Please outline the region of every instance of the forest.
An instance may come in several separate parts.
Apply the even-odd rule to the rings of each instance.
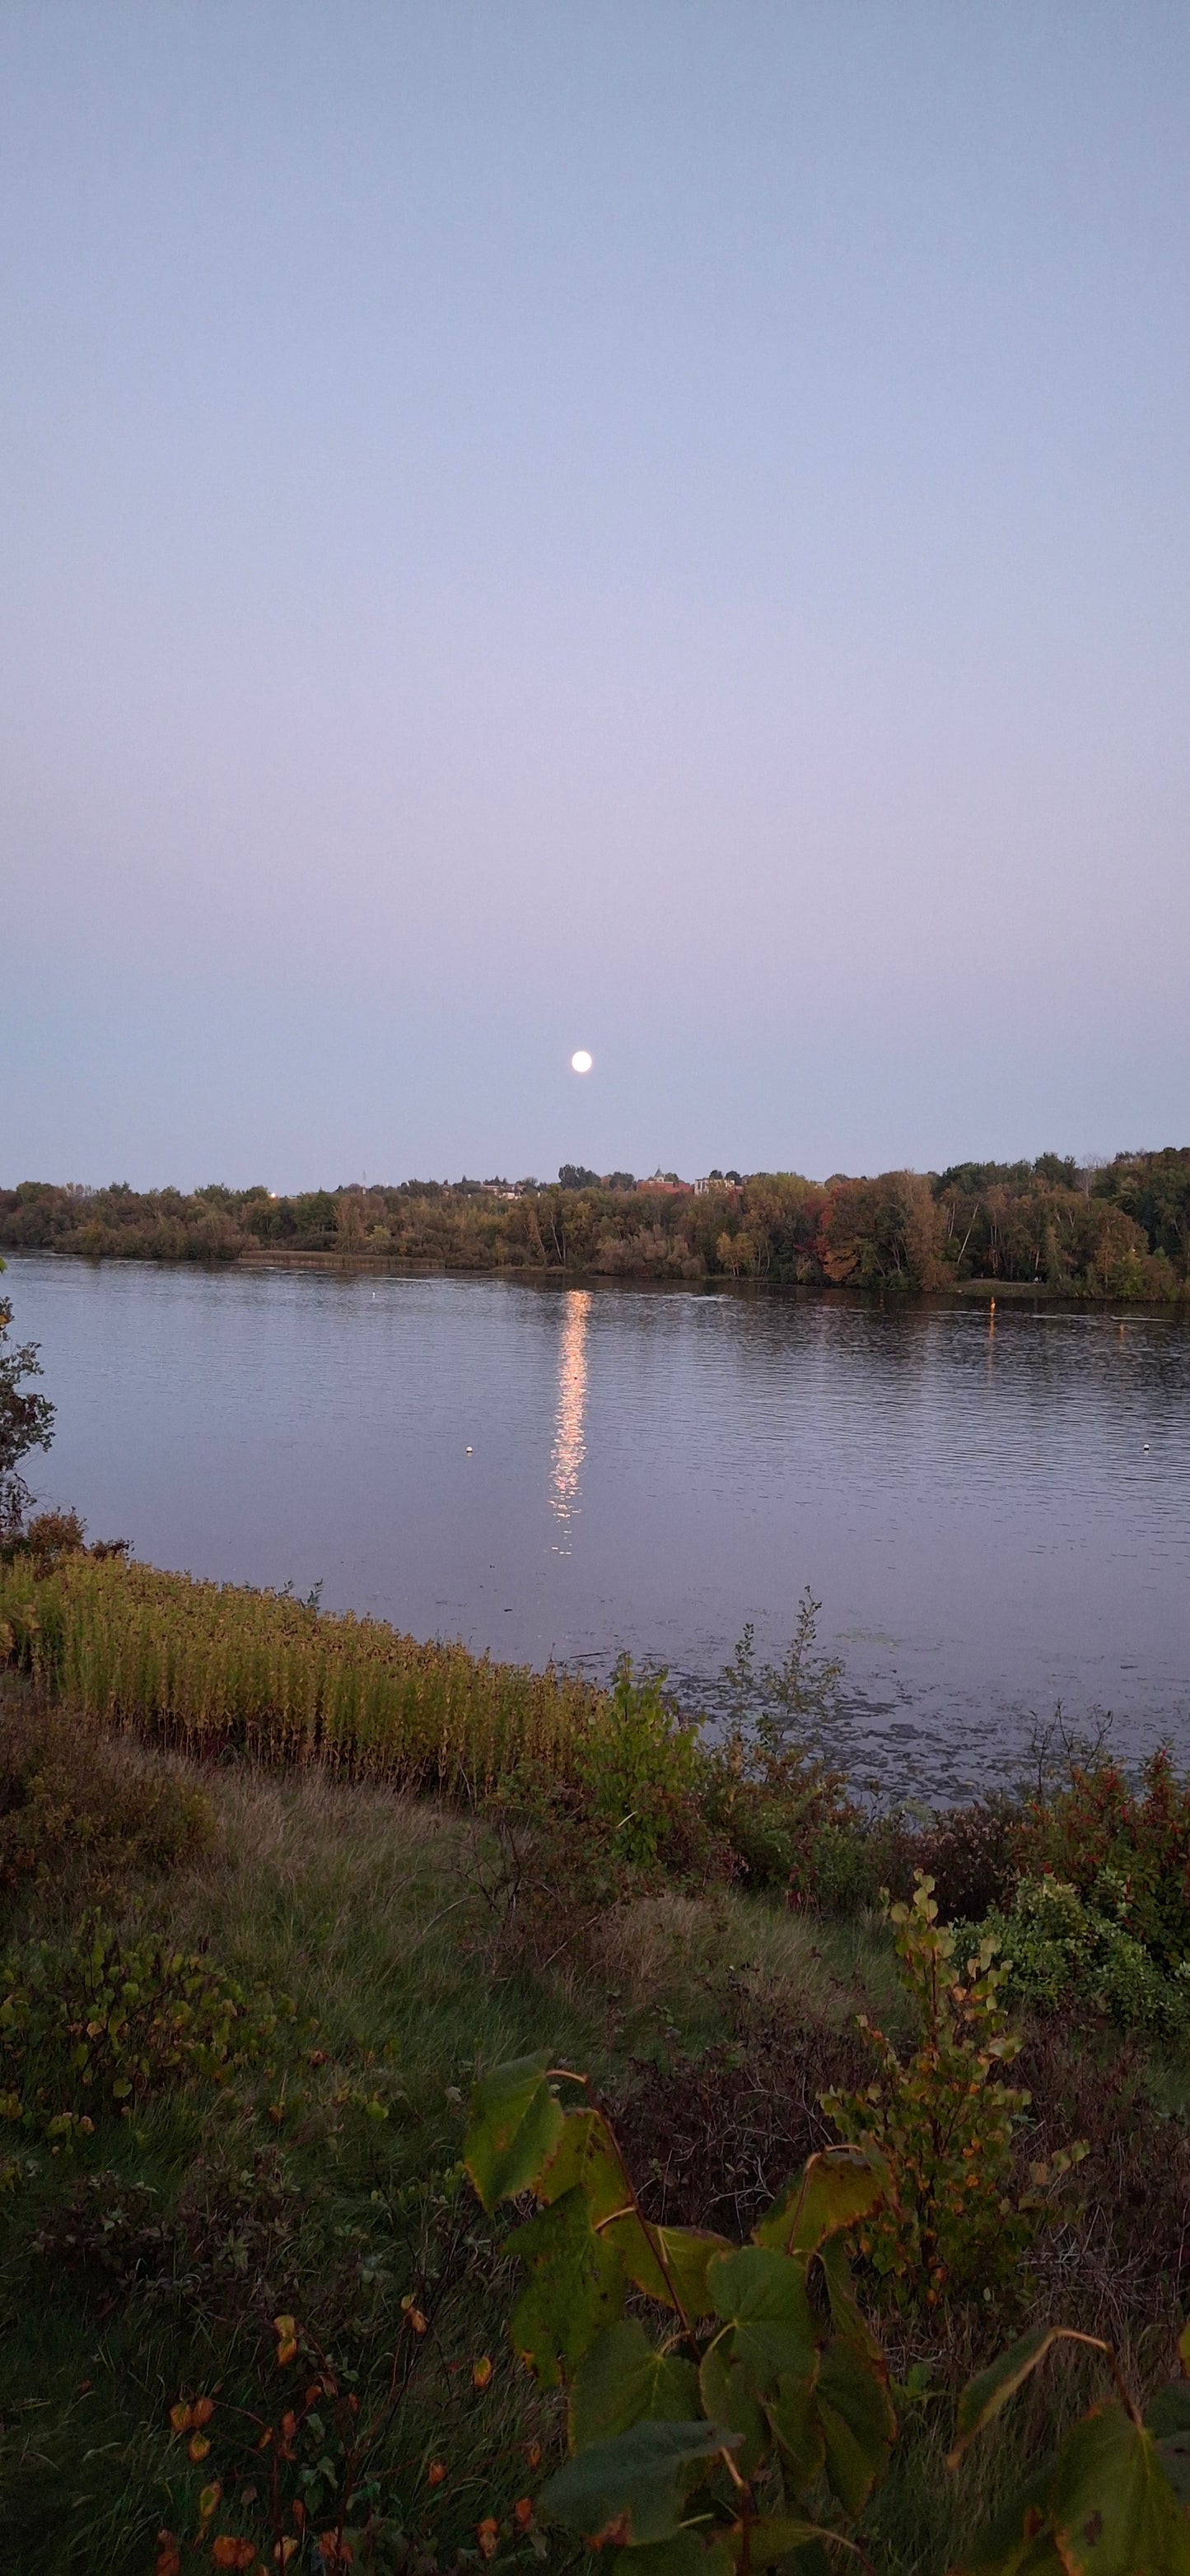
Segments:
[[[1128,1153],[1089,1168],[1053,1154],[1013,1163],[968,1162],[934,1175],[907,1171],[815,1181],[791,1172],[713,1175],[695,1184],[670,1175],[643,1180],[563,1164],[558,1181],[409,1181],[393,1186],[355,1184],[288,1196],[212,1183],[191,1193],[28,1181],[0,1192],[0,1246],[85,1256],[216,1262],[284,1256],[381,1260],[431,1269],[583,1274],[644,1280],[721,1278],[811,1289],[849,1288],[880,1293],[935,1292],[983,1281],[1067,1296],[1163,1302],[1190,1296],[1190,1147]]]

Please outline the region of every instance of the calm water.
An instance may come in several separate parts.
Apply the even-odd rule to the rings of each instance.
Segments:
[[[846,1657],[848,1758],[906,1790],[952,1792],[1000,1771],[1058,1700],[1073,1720],[1110,1707],[1122,1748],[1169,1733],[1190,1762],[1190,1335],[1180,1323],[1039,1311],[893,1311],[693,1292],[259,1271],[223,1274],[21,1256],[8,1266],[18,1335],[39,1339],[59,1434],[34,1479],[43,1498],[77,1503],[95,1535],[130,1535],[141,1557],[224,1580],[323,1588],[324,1607],[348,1606],[514,1658],[579,1660],[602,1672],[621,1647],[664,1661],[695,1692],[705,1691],[749,1618],[766,1649],[788,1636],[803,1585],[822,1599],[821,1637]]]

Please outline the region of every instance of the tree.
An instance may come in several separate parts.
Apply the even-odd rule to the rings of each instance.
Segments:
[[[582,1190],[600,1186],[600,1176],[592,1170],[575,1164],[566,1163],[561,1166],[559,1172],[559,1183],[562,1188],[570,1190]]]
[[[48,1449],[53,1437],[54,1407],[46,1397],[22,1390],[22,1381],[42,1375],[35,1343],[7,1347],[12,1317],[11,1302],[0,1296],[0,1539],[13,1536],[20,1530],[31,1494],[18,1469],[19,1462],[32,1448]]]

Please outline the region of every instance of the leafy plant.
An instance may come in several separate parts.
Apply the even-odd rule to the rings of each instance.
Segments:
[[[1167,1975],[1175,1974],[1190,1950],[1190,1782],[1176,1774],[1168,1747],[1157,1748],[1134,1782],[1101,1745],[1084,1752],[1072,1745],[1054,1778],[1043,1756],[1018,1832],[1018,1869],[1022,1876],[1039,1878],[1048,1873],[1074,1888],[1084,1902],[1114,1915]],[[1113,1890],[1113,1901],[1103,1908],[1104,1886]]]
[[[55,1408],[46,1397],[30,1392],[23,1382],[42,1375],[37,1344],[8,1345],[13,1310],[9,1300],[0,1296],[0,1543],[18,1537],[31,1496],[19,1469],[20,1461],[34,1448],[48,1449],[52,1442]]]
[[[824,2094],[823,2104],[844,2136],[883,2153],[896,2176],[896,2198],[878,2207],[860,2239],[862,2249],[901,2305],[934,2307],[947,2289],[981,2289],[986,2302],[1014,2276],[1044,2207],[1039,2187],[1083,2152],[1075,2149],[1038,2174],[1035,2190],[1020,2196],[1013,2185],[1012,2132],[1030,2097],[1000,2080],[1022,2044],[1007,2023],[999,1994],[1006,1973],[995,1964],[996,1943],[990,1934],[961,1973],[956,1965],[956,1933],[940,1924],[930,1878],[919,1873],[912,1902],[889,1908],[901,1975],[919,2023],[918,2044],[905,2064],[888,2038],[862,2014],[856,2018],[880,2059],[880,2072],[864,2091]]]
[[[1180,1962],[1173,1976],[1163,1975],[1154,1958],[1128,1927],[1130,1909],[1128,1885],[1115,1870],[1103,1866],[1094,1883],[1094,1901],[1085,1901],[1073,1885],[1048,1873],[1019,1880],[1008,1915],[989,1914],[973,1938],[996,1940],[1008,1989],[1026,2003],[1044,2011],[1074,2004],[1105,2012],[1123,2025],[1170,2034],[1184,2027],[1190,2010],[1190,1959]]]
[[[577,1775],[595,1818],[610,1830],[617,1855],[634,1864],[647,1866],[656,1862],[668,1840],[688,1822],[701,1775],[697,1728],[681,1719],[664,1699],[664,1671],[636,1677],[630,1655],[620,1658],[604,1709],[578,1749]]]
[[[959,2403],[956,2443],[948,2464],[956,2468],[971,2444],[991,2424],[1047,2356],[1060,2346],[1097,2352],[1106,2363],[1116,2393],[1088,2408],[966,2554],[958,2576],[1190,2576],[1190,2524],[1184,2507],[1190,2495],[1190,2386],[1185,2378],[1159,2391],[1144,2418],[1121,2373],[1111,2345],[1096,2337],[1062,2326],[1031,2331],[969,2385]],[[1178,2343],[1184,2366],[1190,2367],[1189,2327]]]
[[[125,2115],[164,2086],[200,2079],[222,2084],[235,2070],[262,2058],[291,2002],[249,1995],[202,1956],[174,1949],[155,1935],[129,1940],[92,1917],[67,1941],[27,1943],[0,1965],[0,2114],[56,2141],[91,2129],[99,2111],[113,2109]]]
[[[721,1679],[727,1723],[719,1741],[705,1747],[704,1801],[710,1823],[727,1839],[744,1874],[758,1884],[794,1885],[799,1901],[818,1902],[818,1868],[838,1856],[843,1870],[863,1854],[859,1812],[848,1794],[845,1775],[830,1762],[823,1745],[837,1711],[842,1663],[818,1651],[816,1623],[820,1605],[807,1589],[802,1599],[793,1636],[779,1664],[758,1663],[752,1624],[746,1625]]]
[[[870,2149],[835,2148],[813,2157],[740,2246],[711,2232],[652,2225],[645,2219],[611,2127],[586,2077],[551,2068],[543,2054],[499,2068],[476,2088],[463,2158],[486,2211],[531,2191],[539,2208],[510,2239],[529,2276],[511,2321],[511,2340],[543,2388],[565,2388],[569,2459],[540,2492],[539,2509],[590,2545],[648,2549],[650,2570],[760,2568],[797,2556],[809,2571],[846,2540],[886,2463],[895,2430],[884,2359],[852,2296],[845,2240],[891,2193],[887,2167]],[[557,2096],[560,2085],[575,2085],[581,2101],[567,2111]]]

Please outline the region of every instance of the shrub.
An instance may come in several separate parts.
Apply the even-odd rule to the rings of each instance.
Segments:
[[[1073,2005],[1105,2013],[1122,2025],[1171,2034],[1184,2027],[1190,2010],[1190,1961],[1180,1962],[1173,1976],[1163,1975],[1154,1958],[1127,1927],[1128,1891],[1115,1872],[1104,1868],[1093,1886],[1098,1903],[1085,1903],[1075,1886],[1050,1874],[1019,1880],[1008,1915],[989,1913],[972,1938],[997,1942],[1007,1988],[1021,2001],[1045,2012]]]
[[[858,1824],[858,1813],[847,1792],[845,1776],[827,1757],[823,1742],[837,1713],[842,1664],[819,1653],[815,1637],[818,1604],[807,1590],[801,1603],[793,1636],[779,1664],[758,1664],[752,1626],[746,1626],[722,1678],[727,1723],[720,1739],[704,1749],[702,1798],[710,1827],[729,1844],[740,1873],[755,1885],[789,1886],[793,1873],[808,1886],[813,1878],[813,1845],[824,1828]]]
[[[655,1863],[668,1847],[687,1845],[697,1837],[700,1820],[697,1798],[701,1769],[697,1729],[674,1713],[663,1697],[665,1673],[653,1673],[636,1680],[630,1656],[620,1659],[607,1701],[577,1749],[576,1774],[595,1821],[609,1830],[615,1852],[629,1863],[646,1866]]]
[[[940,1919],[948,1923],[976,1921],[1009,1899],[1019,1871],[1018,1840],[1019,1806],[1008,1796],[997,1796],[945,1811],[912,1839],[911,1866],[932,1878]]]
[[[65,1941],[24,1943],[0,1962],[0,2101],[6,2118],[52,2138],[64,2137],[109,2109],[130,2117],[134,2107],[163,2088],[199,2079],[223,2084],[233,2072],[262,2058],[291,2002],[247,1993],[200,1954],[185,1954],[152,1935],[127,1939],[92,1917]]]
[[[826,2094],[823,2103],[844,2138],[873,2148],[887,2158],[896,2179],[896,2201],[878,2210],[859,2241],[898,2305],[934,2307],[946,2291],[981,2289],[987,2303],[1013,2280],[1045,2206],[1034,2192],[1020,2193],[1013,2173],[1013,2131],[1028,2105],[1028,2093],[1005,2085],[1000,2076],[1022,2045],[1007,2025],[999,1994],[1005,1973],[995,1965],[995,1939],[986,1938],[962,1975],[956,1969],[954,1932],[940,1925],[929,1879],[919,1874],[912,1903],[891,1905],[890,1914],[902,1978],[920,2026],[917,2047],[904,2064],[890,2041],[862,2014],[857,2021],[878,2055],[880,2072],[864,2091]]]
[[[650,2223],[588,2078],[550,2068],[544,2054],[498,2068],[475,2090],[464,2164],[487,2211],[531,2193],[538,2208],[511,2240],[528,2276],[510,2324],[511,2343],[544,2389],[564,2388],[569,2458],[539,2492],[537,2512],[592,2549],[644,2550],[647,2565],[673,2576],[742,2576],[771,2567],[824,2575],[839,2554],[869,2566],[858,2531],[898,2435],[883,2353],[851,2296],[848,2243],[888,2211],[894,2179],[871,2149],[818,2154],[754,2226],[750,2243]],[[959,2402],[952,2470],[1054,2347],[1067,2341],[1100,2354],[1114,2382],[1115,2401],[1093,2405],[1040,2464],[964,2561],[966,2576],[1024,2576],[1024,2569],[1124,2576],[1188,2576],[1190,2543],[1181,2504],[1190,2427],[1190,2390],[1185,2379],[1159,2391],[1144,2420],[1107,2342],[1060,2326],[1029,2334],[968,2385]],[[495,2555],[500,2531],[479,2526],[481,2555]],[[562,2109],[561,2085],[581,2087],[582,2108]]]
[[[206,1849],[214,1832],[211,1805],[195,1786],[161,1771],[151,1772],[130,1749],[66,1712],[47,1712],[18,1705],[0,1709],[0,1890],[14,1891],[26,1885],[59,1890],[66,1903],[92,1900],[135,1872],[163,1869]]]
[[[1099,1907],[1104,1887],[1113,1888],[1109,1910],[1166,1974],[1175,1974],[1190,1950],[1190,1782],[1176,1775],[1168,1748],[1161,1747],[1145,1762],[1137,1785],[1130,1781],[1119,1764],[1101,1751],[1083,1759],[1068,1755],[1056,1783],[1041,1776],[1016,1834],[1017,1873],[1037,1880],[1047,1872],[1074,1888],[1085,1903]]]

